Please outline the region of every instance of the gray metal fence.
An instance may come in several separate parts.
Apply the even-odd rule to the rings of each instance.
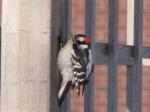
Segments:
[[[94,39],[96,11],[96,0],[86,0],[85,29],[86,34],[92,37],[93,42],[92,43],[92,48],[94,64],[104,64],[108,65],[108,112],[117,112],[117,97],[118,99],[117,90],[117,70],[119,65],[123,65],[127,66],[127,107],[130,112],[141,112],[142,92],[142,58],[150,58],[150,47],[142,47],[143,25],[143,0],[135,0],[135,10],[134,14],[135,18],[134,23],[134,46],[122,45],[118,45],[118,0],[109,0],[109,40],[108,44],[100,43],[94,43]],[[51,22],[52,22],[51,28],[52,32],[52,36],[51,45],[52,49],[51,54],[51,89],[50,87],[51,93],[51,97],[50,99],[51,103],[50,108],[51,112],[57,112],[61,110],[63,112],[71,112],[70,99],[70,95],[69,93],[60,110],[57,104],[57,95],[59,82],[58,81],[59,78],[56,61],[57,63],[58,42],[58,38],[61,34],[62,38],[62,42],[65,43],[67,39],[66,37],[70,31],[71,27],[71,0],[53,0],[52,7],[52,14],[53,14]],[[94,112],[94,75],[92,75],[90,82],[86,88],[84,100],[84,108],[85,112]]]

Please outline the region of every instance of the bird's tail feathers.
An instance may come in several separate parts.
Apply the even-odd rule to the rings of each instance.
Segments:
[[[70,88],[71,82],[72,81],[67,81],[69,82],[66,81],[64,82],[62,82],[61,87],[58,94],[58,103],[60,107],[62,103]]]

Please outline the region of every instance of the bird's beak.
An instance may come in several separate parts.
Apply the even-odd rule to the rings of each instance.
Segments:
[[[90,37],[86,37],[84,40],[84,41],[86,44],[90,44],[91,42],[91,38]]]
[[[74,41],[74,36],[70,31],[69,33],[69,37]]]

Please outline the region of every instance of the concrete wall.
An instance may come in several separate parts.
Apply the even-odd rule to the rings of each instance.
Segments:
[[[50,80],[49,82],[50,74],[50,24],[51,0],[3,0],[2,7],[2,56],[1,77],[2,81],[1,86],[1,112],[49,112],[49,96]]]

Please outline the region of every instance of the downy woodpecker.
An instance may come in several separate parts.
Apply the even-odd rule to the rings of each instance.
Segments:
[[[71,35],[71,37],[66,44],[60,51],[58,55],[58,65],[62,78],[61,86],[58,93],[58,101],[60,106],[62,102],[67,93],[70,88],[70,87],[74,90],[75,87],[78,94],[79,97],[80,93],[80,86],[83,85],[82,91],[82,95],[83,95],[85,87],[86,84],[88,83],[90,74],[91,74],[92,66],[92,55],[90,47],[91,42],[90,38],[83,34],[79,34],[75,35]]]

